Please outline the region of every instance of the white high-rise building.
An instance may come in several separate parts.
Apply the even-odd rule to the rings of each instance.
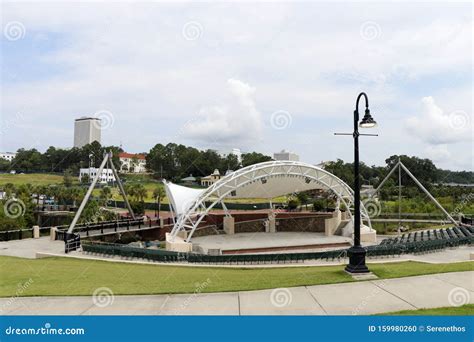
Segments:
[[[95,141],[101,143],[101,121],[99,118],[89,117],[82,117],[75,120],[74,131],[74,147],[80,148]]]
[[[284,161],[299,161],[299,156],[295,153],[284,150],[281,151],[276,153],[274,153],[273,159],[279,161],[277,160]]]

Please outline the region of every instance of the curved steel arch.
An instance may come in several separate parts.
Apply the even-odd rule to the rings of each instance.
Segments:
[[[321,168],[306,163],[291,161],[272,161],[252,165],[238,170],[222,178],[204,191],[199,198],[190,205],[186,212],[178,217],[170,234],[172,239],[177,235],[179,231],[191,229],[186,240],[189,242],[194,232],[202,220],[215,205],[221,202],[234,191],[250,183],[269,177],[281,176],[302,177],[306,183],[308,179],[321,186],[313,189],[323,188],[333,192],[339,200],[343,202],[348,210],[352,222],[353,218],[350,209],[353,205],[354,200],[353,195],[353,190],[343,181],[331,173]],[[371,228],[370,218],[364,205],[361,201],[361,215],[362,219]],[[206,201],[212,200],[210,205],[206,206]]]

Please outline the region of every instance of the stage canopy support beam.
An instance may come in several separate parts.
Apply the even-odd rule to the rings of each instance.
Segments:
[[[399,159],[398,161],[387,175],[379,185],[371,196],[371,197],[378,193],[381,188],[394,172],[399,168],[403,169],[406,173],[415,183],[435,204],[446,216],[451,222],[457,225],[458,223],[444,208],[419,181]],[[401,178],[400,181],[401,183]]]
[[[172,202],[181,197],[186,209],[178,213],[176,221],[170,235],[170,242],[181,230],[188,230],[186,242],[190,242],[194,232],[211,209],[228,198],[253,198],[258,197],[270,199],[286,194],[316,189],[320,189],[332,192],[338,200],[338,204],[342,203],[348,211],[351,220],[353,220],[352,208],[354,203],[353,190],[339,178],[327,171],[316,166],[300,162],[290,161],[270,161],[256,164],[242,168],[222,178],[199,194],[193,194],[196,190],[189,188],[185,190],[171,183],[165,183],[167,190]],[[367,227],[373,232],[369,214],[361,201],[361,217]],[[351,235],[350,229],[343,234]],[[176,192],[176,197],[172,193],[173,187]],[[182,193],[189,193],[184,199]],[[227,208],[223,205],[225,213]]]
[[[113,172],[119,186],[119,189],[126,204],[130,215],[134,220],[135,217],[127,198],[126,194],[112,161],[112,152],[106,152],[97,172],[87,191],[85,196],[82,201],[68,229],[67,233],[71,234],[73,231],[86,205],[89,200],[92,193],[98,181],[102,174],[104,168],[109,160]]]

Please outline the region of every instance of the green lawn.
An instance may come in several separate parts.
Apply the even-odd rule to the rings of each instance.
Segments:
[[[458,307],[445,307],[428,309],[408,310],[399,311],[395,312],[391,312],[382,314],[383,315],[405,315],[403,316],[410,315],[437,315],[462,316],[466,315],[472,316],[474,313],[474,304],[468,304]]]
[[[343,271],[343,266],[264,268],[224,268],[173,266],[131,264],[124,263],[63,258],[29,259],[1,256],[0,261],[0,297],[27,296],[91,295],[96,288],[104,286],[110,288],[116,294],[146,294],[191,293],[202,283],[207,282],[206,286],[202,288],[203,292],[237,291],[336,283],[353,281],[353,279]],[[437,265],[414,262],[371,264],[370,269],[381,278],[391,278],[443,272],[466,271],[473,270],[474,263],[470,262]],[[18,289],[27,282],[32,284],[19,294]]]
[[[17,186],[24,184],[29,184],[37,186],[45,186],[53,184],[63,184],[63,176],[55,174],[43,174],[35,173],[33,174],[0,174],[0,184],[4,184],[11,183]]]

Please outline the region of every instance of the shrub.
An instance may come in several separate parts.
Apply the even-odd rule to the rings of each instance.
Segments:
[[[299,200],[296,198],[289,200],[288,203],[288,208],[289,210],[293,210],[297,208],[300,204]]]
[[[313,203],[313,210],[316,211],[322,211],[326,208],[326,204],[324,200],[322,199],[316,199]]]
[[[133,212],[137,215],[143,215],[145,212],[145,205],[143,201],[134,201],[130,203],[130,207],[131,206]]]

